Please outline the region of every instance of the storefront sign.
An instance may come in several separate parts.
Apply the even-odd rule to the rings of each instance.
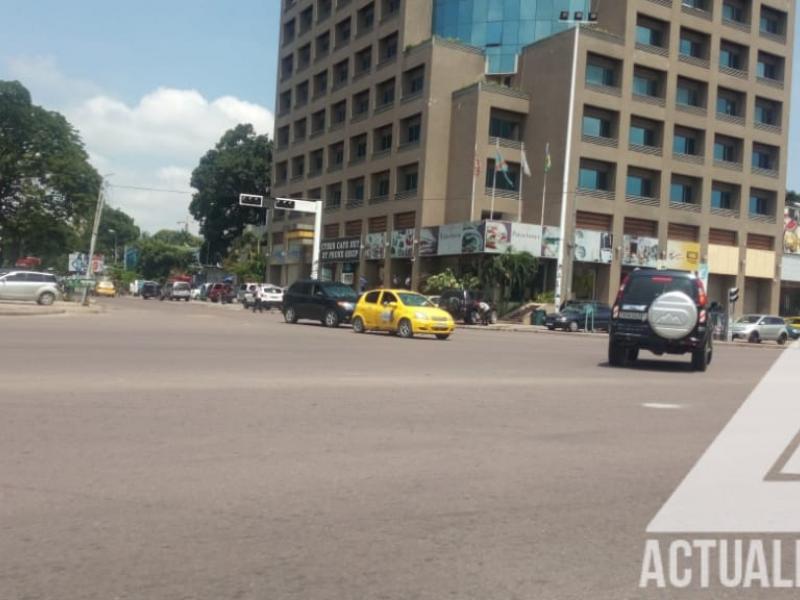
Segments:
[[[505,253],[510,249],[512,241],[512,233],[511,224],[507,222],[497,221],[484,221],[483,228],[484,250],[487,253]]]
[[[666,267],[672,269],[676,269],[688,271],[697,271],[700,266],[700,244],[695,242],[672,240],[668,240],[667,247],[667,252]]]
[[[786,207],[784,210],[784,227],[783,252],[785,255],[796,254],[800,255],[800,209],[793,207]]]
[[[438,254],[439,242],[439,227],[431,227],[429,228],[422,228],[420,231],[419,252],[420,256],[434,256]]]
[[[461,250],[463,229],[463,223],[440,225],[439,230],[438,255],[456,255],[461,254]]]
[[[544,258],[558,258],[559,250],[561,239],[561,232],[559,227],[549,226],[544,226],[542,237],[542,247],[541,256]]]
[[[612,251],[611,236],[609,232],[580,229],[575,229],[575,242],[574,257],[577,262],[589,262],[610,264],[612,259]]]
[[[411,258],[413,254],[414,234],[415,230],[412,228],[408,229],[392,230],[390,249],[392,258]]]
[[[657,238],[626,234],[623,237],[623,254],[622,263],[629,266],[654,267],[658,266],[658,259],[659,251]]]
[[[361,241],[359,237],[350,237],[348,238],[338,238],[326,240],[322,240],[320,244],[320,262],[358,262],[360,258]]]
[[[383,260],[385,256],[386,233],[384,231],[379,233],[369,233],[366,235],[365,248],[365,258],[368,260]]]
[[[541,257],[543,249],[542,226],[538,225],[523,223],[510,223],[511,231],[511,249],[515,252],[527,252],[535,257]]]

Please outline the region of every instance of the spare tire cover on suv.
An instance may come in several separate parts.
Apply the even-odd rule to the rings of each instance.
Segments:
[[[697,308],[693,299],[683,292],[673,291],[664,294],[655,299],[648,310],[648,320],[651,328],[660,337],[671,340],[680,339],[690,334],[697,322]]]

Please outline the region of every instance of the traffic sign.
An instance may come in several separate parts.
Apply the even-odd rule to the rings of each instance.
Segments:
[[[732,304],[737,302],[739,298],[739,288],[737,287],[735,288],[730,288],[728,293],[729,301]]]
[[[258,195],[240,193],[239,198],[239,204],[243,206],[258,208],[264,208],[264,196]]]

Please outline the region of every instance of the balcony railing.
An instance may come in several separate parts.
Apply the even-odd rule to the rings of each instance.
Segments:
[[[580,196],[593,198],[597,199],[613,201],[615,199],[615,195],[613,191],[609,190],[596,189],[586,188],[578,188],[576,193]]]
[[[357,198],[355,199],[348,199],[346,203],[346,208],[348,209],[352,209],[360,207],[364,205],[364,200],[363,198],[359,199]]]
[[[683,5],[682,3],[681,9],[683,13],[700,18],[706,20],[711,21],[713,18],[712,13],[709,11],[689,6]]]
[[[696,155],[681,153],[673,153],[673,159],[679,161],[693,164],[702,165],[704,164],[704,156],[700,155]]]
[[[782,134],[782,127],[777,125],[769,124],[755,121],[754,124],[754,128],[764,131],[776,134]]]
[[[655,96],[640,94],[633,92],[633,99],[640,102],[654,105],[664,107],[666,103],[664,98]]]
[[[776,220],[774,215],[766,215],[753,213],[749,213],[748,217],[750,221],[771,224],[775,224]]]
[[[720,216],[730,218],[739,218],[739,214],[738,210],[734,209],[727,208],[713,207],[709,208],[712,215]]]
[[[722,22],[725,26],[733,28],[746,33],[750,33],[751,27],[749,23],[734,20],[723,17]]]
[[[400,152],[409,150],[420,147],[420,140],[415,140],[411,141],[404,142],[398,145],[398,151]]]
[[[418,191],[416,188],[411,190],[406,190],[395,194],[395,201],[400,201],[412,199],[417,197]]]
[[[706,107],[686,104],[680,103],[676,103],[676,109],[680,111],[701,116],[706,116],[707,112]]]
[[[688,64],[700,67],[706,69],[710,68],[710,61],[707,59],[684,54],[679,54],[679,61]]]
[[[634,204],[649,206],[660,206],[660,198],[640,196],[631,194],[626,194],[626,202]]]
[[[784,82],[776,79],[759,76],[756,78],[758,83],[771,87],[778,89],[784,89]]]
[[[607,147],[618,148],[618,139],[606,137],[594,136],[583,134],[582,139],[583,142],[588,143],[595,145]]]
[[[660,147],[636,144],[629,144],[629,150],[631,151],[654,156],[662,156],[662,148]]]
[[[519,200],[519,190],[508,190],[504,189],[494,188],[494,194],[495,198]],[[485,193],[487,197],[491,197],[493,193],[493,188],[489,187],[485,187]]]
[[[387,194],[385,195],[380,195],[374,196],[369,198],[369,204],[377,204],[385,202],[389,200],[390,196]]]
[[[746,125],[745,124],[745,119],[743,116],[733,115],[726,113],[721,112],[717,112],[716,116],[718,120],[727,122],[742,126]]]
[[[635,46],[637,50],[638,50],[666,57],[669,55],[669,49],[659,46],[637,42]]]
[[[499,137],[489,136],[488,140],[488,144],[492,146],[500,145],[500,147],[514,149],[521,149],[522,145],[521,141],[505,138]]]
[[[785,34],[777,34],[770,32],[759,30],[759,34],[762,38],[781,44],[786,44],[787,40]]]
[[[748,72],[745,70],[735,68],[723,65],[720,65],[719,69],[720,73],[741,79],[748,79]]]
[[[755,175],[773,178],[779,178],[779,173],[777,170],[758,167],[753,166],[751,169],[752,174]]]
[[[701,205],[693,203],[681,202],[670,201],[670,208],[678,210],[693,212],[701,212]]]
[[[739,162],[725,161],[726,160],[714,159],[714,166],[716,167],[734,171],[739,171],[740,173],[743,169],[743,164]]]
[[[585,85],[586,90],[603,94],[619,97],[621,96],[621,88],[614,86],[603,85],[592,83],[587,82]]]
[[[386,157],[390,155],[391,151],[391,148],[387,148],[385,149],[380,150],[373,152],[373,153],[371,157],[372,160],[378,160]]]

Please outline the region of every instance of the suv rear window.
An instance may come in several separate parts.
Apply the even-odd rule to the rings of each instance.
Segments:
[[[653,274],[653,275],[630,278],[626,285],[623,295],[622,302],[626,304],[643,305],[649,305],[659,296],[668,292],[679,291],[684,293],[697,302],[697,288],[693,279],[685,277],[677,277],[669,275]]]
[[[320,286],[327,296],[336,299],[353,299],[357,297],[353,289],[343,284],[331,283],[322,283]]]

